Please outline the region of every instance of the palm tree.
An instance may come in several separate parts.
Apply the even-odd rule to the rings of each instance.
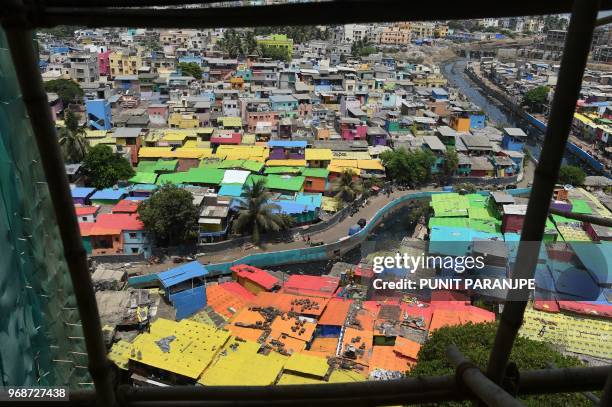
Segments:
[[[262,232],[275,232],[289,228],[292,222],[285,216],[279,213],[280,206],[269,202],[270,194],[266,188],[264,180],[259,180],[245,187],[245,198],[240,206],[239,214],[233,225],[235,231],[242,233],[251,233],[253,243],[259,244]]]
[[[333,190],[337,198],[345,202],[349,202],[354,200],[363,190],[362,186],[360,182],[353,179],[353,172],[349,170],[345,170],[341,173],[340,177],[335,180],[333,186]]]
[[[65,118],[65,126],[59,130],[59,143],[62,149],[65,161],[69,163],[77,163],[82,162],[87,152],[89,146],[85,138],[85,131],[84,126],[79,126],[78,121],[78,117],[75,113],[68,109]]]

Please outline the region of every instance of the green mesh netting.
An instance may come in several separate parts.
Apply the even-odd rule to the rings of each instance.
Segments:
[[[67,385],[73,388],[89,386],[91,381],[87,368],[87,359],[80,321],[46,182],[30,124],[19,90],[4,31],[0,28],[0,361],[1,385]]]

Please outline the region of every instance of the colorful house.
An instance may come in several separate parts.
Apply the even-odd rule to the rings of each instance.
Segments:
[[[526,140],[527,136],[522,129],[518,128],[504,128],[503,132],[503,136],[501,145],[503,149],[507,150],[516,151],[522,151],[525,145]]]
[[[264,270],[245,264],[240,264],[231,267],[232,277],[241,285],[249,291],[254,294],[264,291],[270,291],[279,285],[279,280],[268,273]]]
[[[107,188],[105,189],[96,191],[90,198],[92,204],[101,205],[114,205],[127,196],[127,191],[123,188]]]
[[[360,120],[355,118],[340,118],[340,131],[342,139],[350,141],[355,140],[367,140],[367,130],[368,128],[366,124]]]
[[[325,193],[328,189],[328,185],[327,180],[329,175],[329,171],[325,168],[306,168],[302,171],[302,175],[305,177],[304,186],[304,191],[307,192]]]
[[[96,192],[96,188],[82,187],[76,187],[71,189],[71,193],[73,200],[73,204],[84,205],[90,205],[90,197]]]
[[[270,149],[269,159],[274,160],[305,160],[305,150],[307,145],[306,141],[278,140],[270,140],[267,144]]]

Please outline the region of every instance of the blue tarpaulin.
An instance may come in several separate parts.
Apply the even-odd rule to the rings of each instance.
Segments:
[[[202,277],[208,274],[207,269],[202,264],[197,261],[193,261],[167,271],[159,273],[157,275],[164,288],[167,288],[188,280],[199,277]]]

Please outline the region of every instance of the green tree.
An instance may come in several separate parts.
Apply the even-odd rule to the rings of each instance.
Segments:
[[[547,101],[549,90],[548,86],[539,86],[526,92],[523,98],[522,104],[528,106],[531,111],[537,112],[541,112],[543,107]]]
[[[423,150],[407,151],[400,147],[399,149],[385,152],[380,156],[389,178],[401,183],[407,183],[415,185],[420,185],[427,182],[431,179],[431,169],[436,160],[432,152]]]
[[[224,32],[223,38],[219,40],[217,44],[222,51],[228,54],[231,58],[235,58],[239,56],[242,52],[242,41],[238,32],[234,29],[229,29]]]
[[[575,186],[579,186],[583,184],[586,176],[586,174],[580,167],[569,165],[564,165],[560,167],[559,176],[559,182],[565,184],[569,184]]]
[[[75,82],[71,80],[67,79],[55,79],[44,83],[44,87],[46,92],[56,93],[61,101],[66,106],[71,103],[81,103],[84,93],[82,88]]]
[[[152,194],[150,198],[142,202],[138,207],[138,214],[140,219],[143,223],[146,231],[153,235],[157,245],[164,247],[178,245],[197,238],[199,210],[193,203],[193,195],[188,191],[169,183],[164,185]]]
[[[128,161],[124,158],[117,155],[113,152],[112,148],[107,145],[99,144],[89,149],[84,159],[83,165],[84,173],[89,179],[92,186],[98,189],[109,188],[113,186],[120,180],[126,180],[130,178],[134,175],[134,171]]]
[[[64,118],[65,126],[60,129],[58,133],[59,141],[65,161],[69,163],[79,163],[83,161],[88,149],[88,144],[85,138],[86,133],[84,127],[79,125],[79,116],[70,109],[66,109],[65,120]]]
[[[266,58],[270,58],[274,60],[289,61],[290,59],[289,54],[289,50],[283,47],[279,47],[267,46],[263,45],[260,47],[261,51],[261,56]]]
[[[186,62],[183,62],[179,63],[179,68],[180,68],[183,75],[190,76],[198,80],[202,78],[202,70],[200,66],[196,63],[194,62],[184,63]]]
[[[244,37],[242,45],[242,49],[246,55],[250,55],[255,54],[259,51],[257,42],[255,38],[255,35],[253,31],[247,31]]]
[[[367,39],[362,39],[354,42],[351,46],[351,55],[354,57],[364,57],[376,52],[376,49],[370,45]]]
[[[265,186],[265,180],[258,180],[246,186],[244,192],[245,197],[243,202],[240,204],[238,216],[234,222],[233,227],[235,231],[242,234],[246,234],[250,233],[253,243],[258,244],[261,238],[261,234],[267,232],[276,232],[287,229],[292,226],[292,219],[279,213],[280,206],[269,202],[271,195]]]
[[[470,183],[458,183],[453,185],[455,191],[462,191],[462,190],[469,194],[477,192],[477,188],[474,184]]]
[[[449,345],[455,344],[462,353],[476,365],[485,370],[492,347],[498,323],[485,323],[483,324],[469,324],[457,326],[447,326],[434,331],[430,338],[421,348],[418,355],[418,362],[407,374],[412,377],[425,376],[452,375],[455,371],[446,356],[446,350]],[[520,336],[516,340],[509,359],[515,363],[520,370],[541,369],[547,368],[552,364],[558,368],[580,366],[581,362],[575,358],[564,356],[546,343],[534,341]],[[521,398],[524,403],[529,406],[573,406],[592,405],[583,395],[574,393],[563,393],[532,396]],[[471,402],[447,402],[439,405],[449,406],[472,405]]]
[[[357,196],[363,192],[363,187],[360,182],[354,179],[354,175],[352,171],[348,170],[344,170],[340,175],[334,182],[332,186],[332,189],[337,199],[338,199],[344,202],[350,202],[354,200]]]
[[[447,148],[445,155],[444,162],[444,171],[445,175],[449,178],[454,174],[458,167],[459,163],[459,158],[457,153],[454,148]]]

